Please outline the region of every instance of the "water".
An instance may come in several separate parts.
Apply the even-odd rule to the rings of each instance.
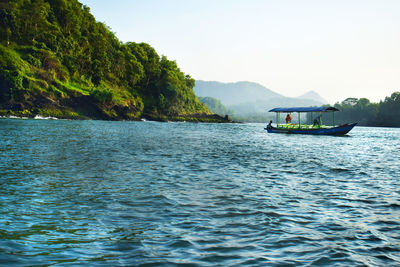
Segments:
[[[35,120],[0,119],[0,265],[20,265],[82,264],[94,266],[144,265],[164,266],[267,266],[274,265],[297,266],[320,265],[349,266],[400,266],[400,129],[355,127],[348,137],[341,137],[271,134],[264,133],[263,124],[201,124],[179,123]]]

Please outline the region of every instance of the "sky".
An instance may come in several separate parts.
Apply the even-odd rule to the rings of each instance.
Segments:
[[[98,21],[105,22],[122,42],[145,42],[153,46],[160,55],[165,55],[171,60],[175,60],[182,71],[199,80],[226,82],[249,81],[259,83],[276,92],[292,98],[313,90],[333,104],[349,97],[366,97],[375,103],[400,90],[400,0],[112,0],[79,0],[90,8],[92,13]]]

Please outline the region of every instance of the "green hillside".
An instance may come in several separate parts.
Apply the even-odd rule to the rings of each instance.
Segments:
[[[234,113],[233,111],[226,108],[221,102],[221,101],[215,98],[211,97],[198,97],[199,100],[209,108],[209,110],[216,114],[223,116],[227,115],[231,115]]]
[[[197,119],[210,117],[211,112],[196,97],[193,91],[195,81],[179,69],[175,61],[168,60],[165,56],[159,56],[152,46],[145,43],[121,43],[107,26],[95,20],[88,7],[75,0],[1,0],[0,5],[0,115],[8,114],[32,116],[38,114],[69,118],[126,119],[134,120],[143,117],[158,119],[182,119],[192,117]]]

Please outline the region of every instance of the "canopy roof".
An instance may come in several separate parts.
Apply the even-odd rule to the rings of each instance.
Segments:
[[[327,107],[301,107],[283,108],[275,108],[268,111],[271,112],[290,112],[288,113],[295,112],[319,112],[334,111],[338,111],[340,110],[334,107],[329,107],[329,106]]]

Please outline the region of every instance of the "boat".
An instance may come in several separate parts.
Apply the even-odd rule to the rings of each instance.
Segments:
[[[276,126],[272,126],[272,120],[265,129],[269,133],[276,133],[299,134],[326,135],[344,135],[351,131],[357,123],[348,123],[336,126],[334,118],[334,113],[340,110],[336,108],[328,106],[322,107],[302,107],[280,108],[275,108],[268,111],[276,113]],[[280,123],[280,113],[298,113],[298,123],[285,123],[287,124]],[[301,124],[301,113],[311,113],[310,117],[312,120],[314,111],[319,115],[315,118],[312,124]],[[327,126],[322,124],[322,113],[326,112],[332,112],[332,126]]]

